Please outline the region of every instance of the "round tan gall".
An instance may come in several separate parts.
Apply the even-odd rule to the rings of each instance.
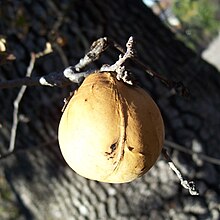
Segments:
[[[112,183],[122,183],[131,181],[147,172],[155,163],[161,152],[164,140],[164,124],[159,109],[153,100],[146,91],[139,87],[128,85],[121,81],[117,80],[113,73],[105,72],[95,72],[86,78],[69,102],[62,116],[59,126],[58,137],[61,151],[64,158],[70,167],[80,175],[93,180]]]

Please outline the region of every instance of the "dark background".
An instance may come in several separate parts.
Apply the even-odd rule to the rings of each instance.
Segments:
[[[197,150],[201,153],[211,157],[220,158],[219,137],[220,119],[220,102],[219,98],[220,78],[219,72],[212,66],[201,59],[199,55],[185,46],[141,1],[127,0],[109,1],[90,0],[54,1],[27,1],[0,1],[1,13],[0,29],[2,35],[6,37],[8,50],[16,56],[16,61],[4,63],[0,67],[0,80],[12,79],[25,76],[31,52],[38,52],[43,50],[46,42],[51,42],[54,52],[38,59],[33,72],[33,76],[39,76],[64,69],[67,65],[74,65],[88,50],[92,42],[100,37],[107,36],[124,46],[130,35],[135,36],[137,53],[141,61],[150,66],[153,70],[170,79],[183,82],[188,88],[191,94],[189,98],[175,96],[158,79],[150,80],[141,69],[136,66],[132,68],[160,107],[166,128],[166,139],[183,146],[188,150]],[[209,162],[202,160],[194,155],[184,153],[174,148],[168,148],[172,158],[187,179],[194,180],[200,192],[200,196],[194,197],[189,195],[188,191],[181,187],[177,178],[169,168],[165,161],[161,158],[150,171],[141,178],[126,184],[105,184],[88,180],[76,174],[67,167],[60,154],[57,138],[57,130],[64,98],[68,95],[72,88],[61,89],[57,88],[34,87],[27,90],[22,100],[19,113],[25,119],[19,123],[16,142],[16,153],[0,161],[0,219],[7,219],[182,219],[219,219],[220,190],[219,185],[219,166]],[[19,88],[0,90],[0,147],[1,153],[6,152],[9,143],[12,121],[13,103]],[[92,66],[99,68],[103,63],[113,63],[118,55],[114,50],[110,50]]]

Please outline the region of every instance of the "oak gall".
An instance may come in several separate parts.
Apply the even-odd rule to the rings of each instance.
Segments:
[[[62,116],[59,126],[58,138],[62,154],[67,163],[74,171],[83,176],[90,179],[104,182],[115,183],[122,183],[131,181],[141,176],[149,170],[155,163],[161,152],[164,140],[164,124],[159,109],[153,100],[146,91],[139,87],[127,85],[126,83],[117,80],[113,73],[105,72],[95,72],[87,77],[71,99],[70,100]]]

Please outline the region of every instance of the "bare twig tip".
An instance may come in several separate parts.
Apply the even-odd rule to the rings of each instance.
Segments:
[[[192,195],[199,195],[199,193],[196,189],[195,183],[192,181],[189,182],[189,181],[183,179],[183,177],[181,173],[177,168],[171,159],[166,150],[167,149],[163,149],[162,152],[163,155],[168,163],[168,164],[170,167],[174,172],[177,176],[180,181],[181,185],[186,189],[188,189],[189,193]]]

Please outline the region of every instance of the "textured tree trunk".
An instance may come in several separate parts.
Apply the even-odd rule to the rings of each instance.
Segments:
[[[47,40],[55,39],[58,35],[66,40],[66,44],[62,49],[70,64],[75,64],[85,53],[92,42],[100,37],[107,36],[123,45],[131,35],[135,37],[137,53],[141,60],[157,72],[171,79],[181,81],[189,88],[191,95],[189,99],[175,95],[156,79],[151,81],[137,66],[132,66],[132,71],[136,72],[161,109],[166,127],[166,138],[183,145],[188,149],[198,150],[202,153],[214,157],[220,157],[220,136],[218,135],[220,126],[220,76],[216,69],[204,61],[181,43],[141,1],[135,0],[100,1],[100,0],[44,1],[22,1],[22,3],[7,3],[3,7],[1,26],[4,34],[6,35],[9,46],[17,58],[14,64],[8,64],[1,67],[0,74],[1,79],[11,79],[24,76],[28,65],[30,52],[36,52],[42,50]],[[150,171],[141,178],[126,184],[106,184],[88,180],[74,173],[66,164],[61,156],[57,140],[57,129],[64,97],[68,96],[71,89],[41,88],[29,88],[26,93],[21,103],[20,113],[30,120],[19,123],[16,142],[16,153],[0,162],[9,185],[16,197],[25,219],[51,219],[55,220],[62,219],[183,219],[209,218],[218,219],[219,214],[219,167],[206,162],[201,162],[198,158],[173,150],[172,156],[187,178],[196,180],[202,197],[191,197],[186,190],[181,188],[177,179],[161,157],[157,163]],[[17,89],[0,91],[0,122],[2,126],[0,130],[0,151],[5,151],[9,142],[13,107],[12,103],[18,91]],[[54,53],[37,60],[33,75],[41,75],[64,69],[64,59],[61,58],[60,51],[55,49]],[[95,64],[98,68],[102,63],[113,63],[118,57],[114,50],[110,50]],[[61,24],[57,29],[54,24],[61,18]]]

